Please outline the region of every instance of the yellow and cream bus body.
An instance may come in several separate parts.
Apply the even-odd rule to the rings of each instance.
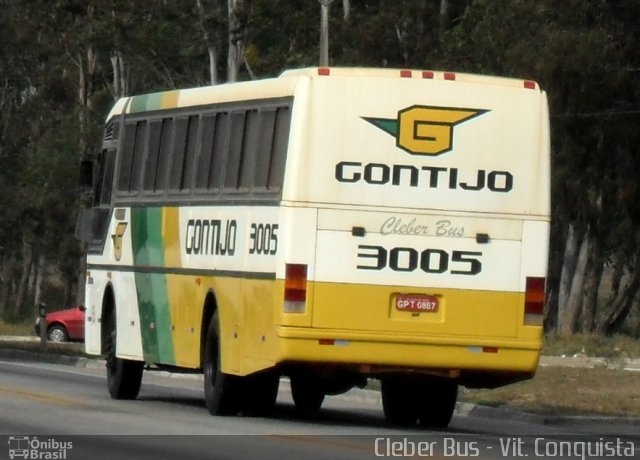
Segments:
[[[204,373],[207,405],[212,414],[265,411],[274,404],[280,376],[289,376],[296,406],[307,411],[319,408],[325,395],[340,393],[371,378],[380,379],[385,414],[391,422],[446,426],[454,409],[458,385],[492,387],[528,378],[535,374],[542,342],[542,315],[549,235],[549,131],[546,95],[533,81],[416,70],[314,68],[289,71],[274,79],[128,97],[117,102],[108,117],[103,147],[95,166],[94,207],[82,213],[77,232],[88,244],[86,295],[86,352],[107,355],[110,393],[116,398],[136,398],[144,365]]]

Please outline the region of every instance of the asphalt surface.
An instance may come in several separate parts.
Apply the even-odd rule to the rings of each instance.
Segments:
[[[516,410],[506,407],[491,407],[462,402],[458,402],[455,411],[456,416],[474,416],[516,420],[547,426],[552,425],[562,426],[567,425],[573,425],[598,426],[605,430],[608,426],[615,432],[619,426],[631,427],[640,427],[640,417],[624,417],[593,415],[576,416],[570,415],[554,415],[536,414]],[[640,372],[640,359],[616,359],[575,355],[573,356],[542,356],[540,362],[540,367],[570,367],[591,368],[602,367],[633,372]],[[29,351],[9,348],[0,348],[0,358],[34,362],[43,362],[95,369],[104,369],[104,361],[100,359],[72,356],[57,353]],[[347,399],[354,399],[381,405],[381,397],[379,391],[368,389],[362,389],[354,388],[340,397]],[[17,337],[3,336],[0,340],[5,342],[38,341],[35,337]],[[171,374],[162,372],[164,375],[177,378],[202,379],[202,375],[186,374]],[[286,388],[289,383],[284,378],[281,384]]]

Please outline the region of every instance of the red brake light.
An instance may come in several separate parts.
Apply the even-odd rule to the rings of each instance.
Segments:
[[[323,76],[329,76],[330,74],[330,68],[322,67],[320,68],[318,68],[318,75]]]
[[[305,309],[307,284],[307,265],[301,264],[287,264],[285,270],[284,295],[284,309],[285,313],[304,313]]]
[[[525,324],[530,325],[538,325],[542,324],[542,318],[544,311],[545,289],[545,285],[546,279],[542,277],[527,277],[526,281],[525,302]]]
[[[456,79],[456,77],[455,73],[449,72],[445,72],[444,75],[444,79],[447,80],[452,81]]]
[[[422,78],[427,79],[433,79],[434,77],[434,72],[430,71],[423,71],[422,74]]]
[[[404,78],[410,78],[412,77],[412,73],[411,70],[409,70],[405,69],[400,71],[400,76]]]
[[[530,81],[528,80],[523,82],[524,88],[529,89],[536,89],[536,84],[534,81]]]

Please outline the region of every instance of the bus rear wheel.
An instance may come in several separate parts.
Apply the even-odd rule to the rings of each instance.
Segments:
[[[203,365],[205,401],[208,410],[211,415],[235,415],[239,412],[240,406],[240,397],[241,393],[240,388],[241,379],[235,376],[223,373],[221,367],[221,349],[218,313],[216,311],[211,318],[206,335]]]
[[[381,386],[383,408],[385,416],[390,423],[398,425],[414,425],[418,423],[425,428],[445,428],[451,420],[455,407],[457,397],[458,385],[456,381],[442,378],[422,376],[390,376],[382,379]]]
[[[290,381],[292,397],[296,408],[298,411],[304,414],[311,414],[319,410],[324,400],[325,395],[317,380],[310,376],[303,374],[296,374],[291,376]]]
[[[396,376],[390,376],[381,379],[381,392],[383,409],[385,417],[390,424],[403,426],[416,425],[418,418],[418,411],[416,405],[416,398],[415,383],[412,379]]]
[[[430,378],[421,380],[418,398],[418,416],[420,425],[429,428],[444,428],[448,426],[451,420],[456,404],[458,389],[458,385],[456,381],[445,379]]]
[[[242,412],[248,415],[266,415],[273,411],[276,403],[280,377],[276,372],[270,371],[265,371],[242,378],[244,388],[242,402]]]

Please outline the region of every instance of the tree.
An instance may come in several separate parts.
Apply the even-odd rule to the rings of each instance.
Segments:
[[[27,314],[40,285],[47,298],[56,298],[53,280],[41,273],[55,271],[63,279],[60,297],[69,303],[82,272],[79,251],[72,229],[78,204],[75,183],[79,159],[93,155],[100,146],[103,121],[115,99],[133,94],[276,75],[284,69],[318,65],[319,9],[317,0],[151,0],[143,3],[130,0],[49,1],[33,0],[28,8],[12,0],[0,0],[4,15],[0,16],[0,229],[0,316]],[[640,186],[637,179],[640,172],[638,116],[640,103],[640,46],[637,25],[640,20],[640,3],[632,1],[550,0],[437,0],[344,0],[330,11],[331,65],[445,69],[535,79],[548,91],[552,120],[552,225],[546,325],[570,333],[576,331],[612,333],[628,327],[640,294]]]

